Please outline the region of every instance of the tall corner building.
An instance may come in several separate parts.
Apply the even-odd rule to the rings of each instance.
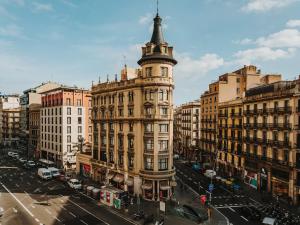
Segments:
[[[148,199],[153,200],[168,199],[172,193],[172,187],[175,183],[174,179],[175,171],[173,165],[173,93],[174,86],[173,75],[173,66],[178,63],[173,57],[173,48],[168,45],[163,36],[160,16],[157,14],[154,20],[154,27],[151,40],[142,47],[142,56],[138,61],[140,68],[135,70],[125,67],[121,73],[121,80],[109,81],[92,86],[92,101],[93,111],[92,115],[93,127],[93,153],[91,161],[91,174],[94,180],[101,182],[110,183],[116,187],[135,194],[139,194]]]

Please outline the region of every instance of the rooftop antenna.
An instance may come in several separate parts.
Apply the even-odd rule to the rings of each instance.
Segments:
[[[126,63],[126,57],[127,56],[123,55],[124,64],[125,68],[127,66]]]
[[[101,83],[101,79],[99,75],[99,78],[98,83],[100,84]]]
[[[107,73],[107,82],[109,82],[109,75]]]

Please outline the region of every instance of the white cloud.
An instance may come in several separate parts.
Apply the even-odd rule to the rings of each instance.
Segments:
[[[289,20],[286,24],[286,26],[291,28],[296,27],[300,27],[300,20]]]
[[[253,40],[248,38],[246,38],[244,39],[235,41],[232,43],[244,45],[252,44],[253,42]]]
[[[62,3],[70,7],[76,8],[77,6],[77,5],[68,0],[61,0]]]
[[[175,58],[180,62],[176,68],[176,74],[179,76],[185,76],[200,75],[204,75],[210,71],[218,68],[224,65],[224,59],[219,56],[216,54],[209,53],[202,56],[198,59],[192,59],[189,55],[185,54],[177,53]]]
[[[5,9],[7,8],[4,8],[4,7],[0,5],[0,17],[6,17],[10,19],[15,20],[16,19],[15,16],[10,13]]]
[[[17,37],[21,37],[22,35],[22,29],[18,26],[14,24],[9,24],[9,25],[1,27],[0,28],[0,35],[3,36]]]
[[[296,49],[290,48],[286,50],[278,49],[274,49],[267,47],[259,47],[257,48],[250,49],[244,50],[239,51],[233,55],[236,59],[236,63],[243,64],[249,64],[255,61],[270,61],[288,57],[292,56]]]
[[[140,22],[138,23],[144,25],[145,24],[149,24],[152,20],[152,14],[148,13],[145,15],[140,17],[138,22]]]
[[[32,3],[34,8],[33,10],[36,12],[40,12],[44,11],[46,12],[53,11],[53,8],[51,4],[42,3],[34,2]]]
[[[300,33],[298,30],[294,29],[286,29],[276,33],[270,34],[270,35],[266,37],[262,37],[257,39],[256,42],[258,45],[263,46],[274,48],[285,48],[283,47],[290,48],[300,48]]]
[[[298,1],[300,0],[248,0],[248,3],[244,6],[242,8],[243,11],[248,12],[263,12],[271,10],[277,8],[281,8],[289,5]]]

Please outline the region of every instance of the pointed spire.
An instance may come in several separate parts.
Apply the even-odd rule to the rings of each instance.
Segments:
[[[115,82],[117,82],[117,74],[115,74]]]
[[[107,82],[109,82],[109,75],[107,73]]]
[[[99,75],[99,78],[98,83],[100,84],[101,83],[101,79]]]
[[[162,28],[161,24],[162,20],[159,15],[157,10],[157,12],[156,17],[152,20],[154,20],[153,32],[152,35],[151,40],[150,42],[156,45],[158,45],[164,43],[165,43],[163,36]]]

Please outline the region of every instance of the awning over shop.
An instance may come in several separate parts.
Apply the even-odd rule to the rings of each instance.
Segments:
[[[160,182],[160,190],[167,190],[171,188],[168,184],[168,182],[167,181],[164,181]]]
[[[148,182],[150,183],[144,183],[141,187],[143,188],[141,189],[147,190],[151,190],[152,188],[152,183]]]
[[[107,177],[109,180],[113,178],[115,174],[114,172],[109,172],[107,176]]]
[[[133,186],[134,182],[133,178],[128,177],[128,179],[124,182],[129,186]]]
[[[119,174],[115,174],[117,175],[113,178],[113,182],[114,180],[115,182],[120,183],[124,181],[124,175]]]

